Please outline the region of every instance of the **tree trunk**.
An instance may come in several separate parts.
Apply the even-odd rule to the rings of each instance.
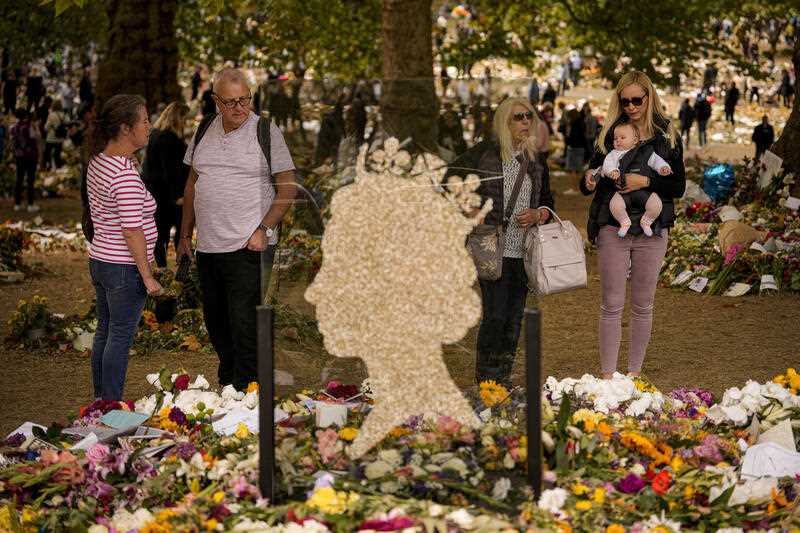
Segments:
[[[112,0],[107,3],[109,23],[108,40],[103,59],[99,68],[97,93],[100,104],[107,98],[119,93],[137,94],[145,98],[149,110],[154,111],[159,103],[167,103],[181,96],[177,81],[178,61],[178,49],[174,25],[177,8],[177,0]]]
[[[800,175],[800,95],[797,94],[799,83],[796,83],[793,107],[784,129],[780,137],[770,150],[783,159],[783,168],[790,172]],[[800,40],[797,40],[793,52],[793,61],[795,72],[800,72]],[[795,191],[800,183],[800,178],[795,185]]]
[[[383,124],[386,132],[402,141],[409,137],[413,138],[417,149],[436,151],[437,135],[438,103],[434,86],[432,40],[432,0],[382,0],[383,79],[383,95],[381,105]]]

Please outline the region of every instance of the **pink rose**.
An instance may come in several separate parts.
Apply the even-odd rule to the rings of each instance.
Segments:
[[[437,430],[445,434],[449,435],[453,435],[457,434],[461,427],[461,423],[454,419],[448,416],[440,416],[437,420],[436,424],[437,426]]]
[[[337,432],[332,429],[328,428],[329,429],[316,431],[316,435],[318,443],[318,450],[322,458],[323,462],[327,463],[333,460],[339,452],[337,444],[339,438]]]
[[[106,445],[98,443],[91,447],[86,453],[86,457],[89,462],[93,464],[96,464],[102,461],[110,452],[109,448]]]

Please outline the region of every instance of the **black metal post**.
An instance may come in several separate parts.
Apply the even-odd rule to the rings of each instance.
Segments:
[[[543,462],[541,432],[541,330],[541,314],[538,309],[525,309],[526,380],[527,404],[527,453],[528,481],[537,499],[541,495]]]
[[[269,293],[271,276],[277,245],[268,245],[265,251],[261,253],[260,286],[260,300],[263,306],[270,304],[269,299]]]
[[[267,498],[271,506],[275,501],[275,452],[274,397],[275,393],[274,374],[274,315],[273,308],[267,304],[257,307],[259,407],[259,485],[262,497]]]

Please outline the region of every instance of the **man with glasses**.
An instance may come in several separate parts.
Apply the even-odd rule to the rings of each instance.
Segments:
[[[219,112],[208,124],[197,142],[197,133],[188,146],[184,162],[192,168],[184,193],[183,220],[177,257],[191,256],[192,226],[197,225],[197,265],[203,297],[204,318],[210,339],[220,359],[218,374],[220,385],[232,384],[241,391],[257,378],[257,361],[256,306],[261,303],[260,272],[261,252],[277,242],[276,230],[295,195],[294,165],[282,134],[274,123],[270,123],[269,162],[258,139],[258,117],[250,108],[252,96],[246,77],[237,69],[225,68],[214,77],[213,97]]]

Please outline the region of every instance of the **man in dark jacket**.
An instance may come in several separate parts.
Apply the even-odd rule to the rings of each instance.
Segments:
[[[695,112],[698,123],[698,136],[700,147],[704,146],[707,142],[706,129],[708,120],[711,116],[711,105],[706,98],[705,94],[701,93],[696,99],[695,108]]]
[[[26,87],[27,109],[29,112],[38,108],[41,100],[45,93],[42,74],[40,72],[38,67],[34,67],[31,72],[26,81]]]
[[[690,105],[690,100],[686,97],[681,107],[679,113],[679,119],[681,126],[681,135],[685,140],[686,147],[688,148],[690,143],[690,131],[695,119],[695,109]]]
[[[768,150],[774,142],[775,138],[774,129],[769,123],[767,115],[764,115],[762,119],[762,123],[755,127],[752,137],[752,140],[756,146],[755,155],[755,159],[759,160],[766,150]]]
[[[728,90],[725,95],[724,105],[725,113],[725,120],[731,122],[729,123],[734,124],[734,116],[735,110],[740,94],[738,89],[735,84],[732,83],[731,87]]]
[[[94,100],[94,91],[90,75],[89,69],[90,68],[86,67],[83,72],[82,76],[79,83],[79,97],[82,103],[92,103]]]

